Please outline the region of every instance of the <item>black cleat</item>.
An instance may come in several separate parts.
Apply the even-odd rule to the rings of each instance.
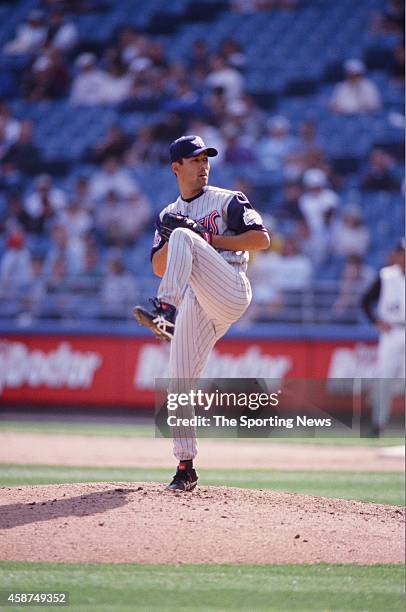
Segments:
[[[177,491],[186,491],[190,492],[193,491],[197,484],[198,476],[194,468],[188,469],[186,468],[185,464],[180,463],[174,476],[172,481],[167,487],[168,490]]]
[[[159,339],[170,341],[173,337],[175,325],[176,311],[175,307],[156,298],[150,300],[154,306],[150,311],[141,306],[136,306],[133,311],[133,315],[140,325],[150,328]]]

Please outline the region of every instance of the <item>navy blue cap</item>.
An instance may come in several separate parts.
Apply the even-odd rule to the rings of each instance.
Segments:
[[[194,135],[186,135],[188,136],[183,136],[172,142],[170,146],[170,156],[171,162],[176,162],[183,158],[188,158],[196,156],[203,152],[205,152],[210,157],[218,156],[218,151],[214,148],[206,146],[202,139],[198,136]]]

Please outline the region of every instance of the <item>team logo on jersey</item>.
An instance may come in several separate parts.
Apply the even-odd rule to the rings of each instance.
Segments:
[[[198,222],[205,226],[212,234],[219,234],[218,229],[215,220],[218,217],[220,217],[220,214],[216,211],[212,211],[211,213],[203,218],[198,220]]]
[[[261,216],[258,212],[251,208],[244,207],[243,220],[245,225],[263,225],[263,221]]]

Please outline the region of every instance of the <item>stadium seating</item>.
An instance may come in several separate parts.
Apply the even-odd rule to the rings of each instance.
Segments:
[[[131,25],[164,44],[168,61],[187,60],[195,41],[202,38],[213,51],[227,37],[239,42],[245,53],[246,65],[244,70],[245,86],[268,115],[281,114],[290,119],[294,132],[306,118],[316,123],[321,144],[342,180],[342,201],[355,194],[371,233],[372,243],[366,262],[375,267],[382,265],[390,248],[403,231],[402,193],[360,192],[359,174],[372,147],[378,145],[397,156],[398,174],[402,178],[401,153],[404,139],[402,119],[404,99],[403,88],[391,80],[386,70],[386,62],[397,39],[393,34],[378,34],[367,27],[373,13],[383,9],[384,0],[314,0],[298,1],[296,9],[242,14],[232,12],[227,1],[188,2],[183,0],[128,0],[121,2],[104,2],[105,10],[71,16],[80,34],[80,49],[101,49],[112,41],[121,26]],[[132,136],[142,127],[156,122],[165,116],[156,112],[123,112],[116,106],[84,107],[73,108],[67,99],[50,102],[31,103],[24,100],[19,89],[19,78],[33,57],[11,57],[0,53],[0,86],[4,97],[16,118],[31,118],[35,125],[35,142],[40,147],[44,163],[61,164],[60,186],[68,187],[76,175],[93,172],[94,168],[83,163],[84,154],[114,124],[118,124]],[[371,71],[369,75],[379,88],[383,102],[383,111],[363,116],[338,116],[331,113],[327,104],[335,83],[342,78],[342,63],[350,57],[363,58]],[[229,188],[239,177],[249,180],[260,194],[278,194],[284,179],[283,172],[266,171],[254,164],[240,166],[216,165],[212,171],[213,183]],[[157,211],[176,196],[176,187],[168,167],[144,164],[131,170]],[[41,5],[35,0],[0,3],[0,48],[12,38],[18,26],[32,9]],[[138,272],[147,268],[150,235],[140,238],[137,245],[124,254],[128,268],[139,276],[143,295],[151,288],[149,279]],[[331,261],[318,271],[319,280],[337,281],[341,268],[339,263]],[[30,238],[29,246],[36,252],[45,252],[49,242],[46,237]],[[7,197],[0,191],[0,219],[5,216]],[[13,308],[1,303],[1,316],[9,316]],[[22,184],[28,193],[32,187],[31,177],[25,177]],[[91,304],[83,309],[91,315],[95,312]],[[4,248],[4,237],[0,237],[0,255]],[[260,209],[270,198],[265,198],[257,204]]]

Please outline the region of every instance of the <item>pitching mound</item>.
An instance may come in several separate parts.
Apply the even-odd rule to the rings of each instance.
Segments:
[[[371,564],[376,563],[404,563],[404,510],[398,507],[293,494],[220,487],[201,487],[192,493],[175,493],[166,491],[163,485],[147,483],[78,483],[1,489],[0,505],[0,542],[1,558],[5,560],[70,562],[116,562],[166,564],[197,563],[291,563],[318,562]]]

